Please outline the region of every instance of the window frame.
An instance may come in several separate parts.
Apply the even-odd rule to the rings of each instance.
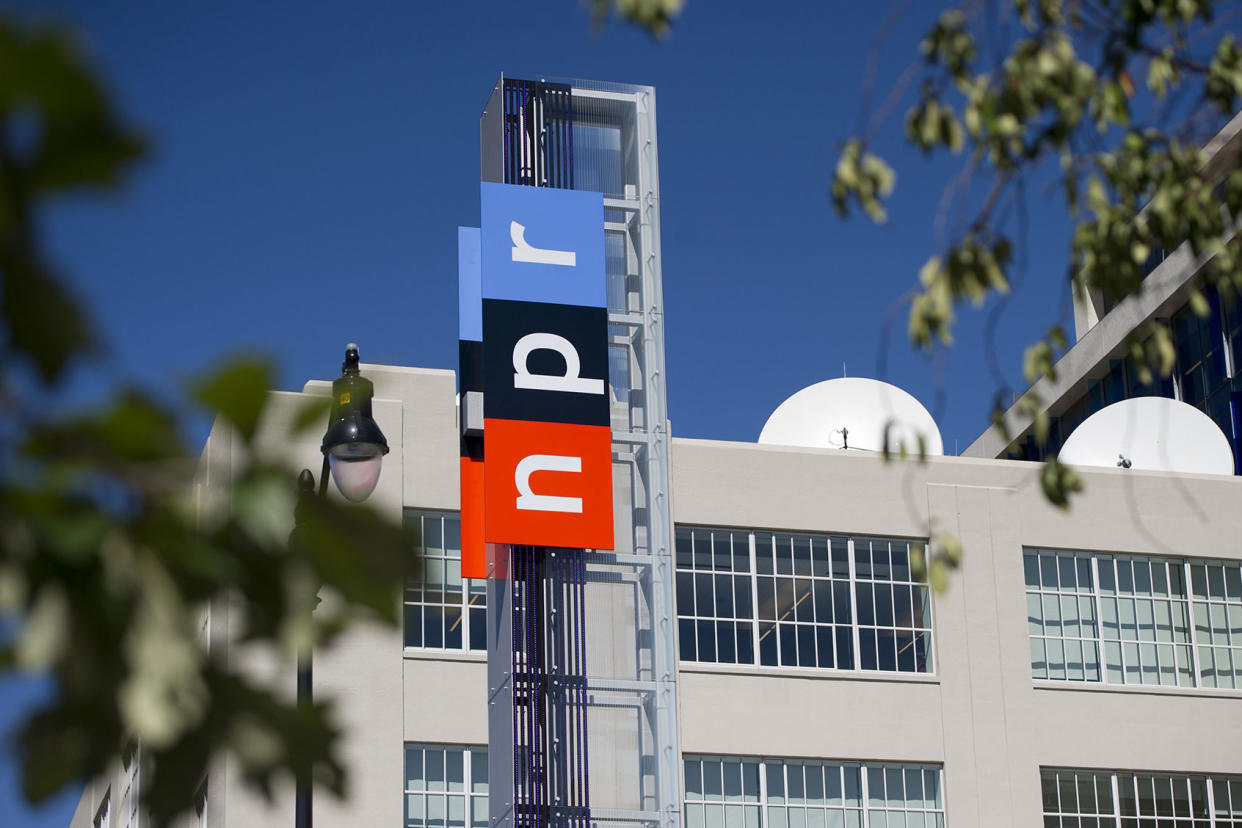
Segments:
[[[1081,820],[1094,820],[1099,826],[1174,825],[1178,828],[1226,828],[1242,823],[1242,775],[1223,773],[1197,773],[1139,770],[1093,769],[1052,766],[1039,768],[1041,813],[1045,827],[1059,825],[1063,819],[1071,820],[1068,824],[1079,825]],[[1090,776],[1097,803],[1095,811],[1090,813],[1082,811],[1080,774]],[[1167,802],[1172,813],[1162,813],[1156,784],[1161,781],[1169,782]],[[1207,810],[1203,815],[1193,814],[1195,799],[1194,782],[1202,783],[1202,803]],[[1067,781],[1075,796],[1074,810],[1066,810],[1064,800]],[[1101,791],[1109,791],[1112,809],[1106,813],[1099,804]],[[1178,787],[1186,792],[1185,806],[1189,813],[1179,813]],[[1048,810],[1049,782],[1056,795],[1056,811]],[[1139,785],[1144,782],[1151,784],[1151,800],[1146,800]],[[1133,813],[1122,811],[1125,801],[1133,805]],[[1144,803],[1150,803],[1151,813],[1142,811]],[[1108,785],[1100,785],[1100,778],[1107,779]],[[1072,774],[1070,780],[1063,780],[1063,774]],[[1223,784],[1225,796],[1216,789]],[[1221,812],[1220,803],[1230,811]]]
[[[130,740],[122,754],[122,769],[124,781],[120,803],[120,814],[125,828],[140,828],[142,821],[141,806],[141,744],[136,740]]]
[[[457,549],[450,549],[445,542],[447,525],[456,521],[460,538],[460,513],[455,511],[406,508],[403,512],[403,521],[408,525],[413,521],[418,521],[418,543],[412,553],[422,561],[431,560],[442,562],[446,576],[439,582],[442,601],[427,602],[426,583],[422,573],[416,574],[402,591],[402,635],[404,652],[412,654],[424,653],[478,655],[486,654],[486,580],[460,577],[460,540]],[[441,645],[427,645],[426,612],[420,616],[419,633],[421,644],[413,645],[409,643],[410,612],[415,608],[439,608],[441,612]],[[443,610],[453,607],[458,613],[458,623],[461,628],[461,644],[456,647],[446,646]],[[436,548],[437,554],[428,559],[425,550],[425,522],[429,519],[440,520],[440,546]],[[461,584],[459,600],[456,605],[448,603],[448,570],[455,562]],[[483,634],[482,647],[471,647],[472,637],[480,635],[471,616],[476,616]]]
[[[487,808],[490,792],[490,781],[488,772],[488,746],[450,743],[404,742],[403,747],[403,787],[402,800],[403,828],[425,828],[430,822],[428,815],[428,795],[443,797],[445,802],[445,811],[439,824],[449,824],[449,797],[461,797],[463,804],[463,825],[467,828],[485,828],[490,823]],[[442,790],[436,790],[429,787],[426,775],[426,754],[428,750],[437,751],[445,755],[446,771]],[[460,751],[462,755],[462,790],[450,791],[447,776],[448,753],[452,751]],[[411,751],[420,751],[423,770],[422,787],[411,787],[410,762]],[[485,773],[482,791],[475,791],[474,767],[476,762],[481,762]],[[422,819],[418,820],[410,817],[411,797],[421,797]],[[477,799],[484,803],[482,823],[474,820],[474,806]]]
[[[791,671],[806,670],[867,675],[936,677],[937,645],[935,638],[935,602],[927,579],[917,580],[910,569],[910,555],[914,547],[927,545],[923,538],[777,530],[762,528],[679,524],[675,525],[674,566],[679,665],[743,667],[765,670]],[[859,590],[866,587],[874,597],[877,585],[887,586],[894,596],[898,587],[905,587],[910,604],[910,626],[898,626],[894,610],[892,623],[881,623],[872,610],[871,620],[864,624],[859,617]],[[884,577],[859,575],[858,546],[865,541],[869,555],[874,543],[906,544],[905,579],[898,578],[891,567]],[[798,543],[806,542],[809,551],[820,544],[827,559],[827,573],[780,571],[777,543],[790,542],[794,560]],[[778,618],[761,618],[761,599],[769,585],[763,578],[771,581],[777,608],[781,607],[779,593],[786,584],[807,583],[809,591]],[[802,646],[800,632],[804,626],[812,631],[806,635],[816,641],[816,663],[784,663],[782,636],[794,638],[795,653]],[[821,603],[815,585],[822,584],[833,606],[832,620],[821,619],[816,609],[808,622],[795,609],[810,597],[809,606]],[[731,661],[720,659],[721,624],[735,624]],[[713,660],[700,658],[701,625],[709,623],[716,632],[712,644]],[[683,562],[682,542],[693,543],[696,533],[705,533],[713,545],[705,554],[692,545],[688,564]],[[870,634],[876,648],[875,667],[865,667],[860,652],[864,634]],[[731,616],[719,611],[722,577],[733,580],[733,596],[729,599]],[[741,594],[738,579],[749,580],[749,617],[743,618],[736,609]],[[820,665],[823,630],[831,630],[832,666]],[[882,640],[893,640],[893,669],[884,668],[878,650]],[[718,568],[717,538],[729,541],[729,569]],[[760,544],[772,544],[771,572],[759,570]],[[916,649],[911,668],[902,669],[902,652],[923,643],[922,670]],[[699,601],[699,584],[711,581],[711,614],[701,612],[706,602]],[[776,636],[774,663],[765,662],[764,640],[768,634]],[[838,573],[833,555],[838,543],[843,543],[847,570]],[[749,627],[749,660],[742,660],[740,643],[743,627]],[[837,587],[849,594],[845,621],[835,607],[844,600]],[[840,667],[843,643],[849,647],[852,666]],[[694,639],[693,657],[688,657],[683,641],[688,636]],[[901,634],[909,634],[910,644],[899,648]],[[745,553],[738,549],[737,540],[741,535],[746,541]],[[927,626],[916,622],[916,605]],[[748,564],[744,572],[736,565],[743,560]],[[710,562],[706,568],[699,560],[702,555]]]
[[[859,826],[872,824],[872,814],[920,814],[926,828],[946,828],[947,816],[943,764],[809,758],[704,754],[683,754],[680,769],[682,788],[682,824],[687,828],[716,828],[710,810],[720,808],[720,825],[740,824],[749,828],[768,828],[791,825],[790,809],[807,814],[818,809],[826,817],[831,813],[840,812],[843,822],[850,825],[849,814],[857,814]],[[818,803],[811,795],[805,772],[806,767],[820,768],[825,774],[835,770],[839,782],[840,804],[833,804],[827,784],[819,788]],[[886,788],[883,798],[872,796],[871,787],[874,774],[879,773],[886,785],[889,771],[895,771],[902,781],[902,800],[888,799]],[[913,807],[905,796],[906,783],[912,772],[919,774],[921,806]],[[717,765],[723,775],[719,794],[709,791],[704,768]],[[756,767],[758,790],[753,799],[746,791],[746,766]],[[730,794],[726,781],[730,765],[739,769],[738,794]],[[851,805],[847,775],[850,770],[857,772],[857,805]],[[927,806],[926,785],[928,772],[934,773],[937,787],[931,806]],[[699,796],[692,795],[686,776],[692,766],[697,766]],[[801,793],[793,794],[797,787],[791,784],[790,768],[799,768]],[[741,811],[740,820],[729,821],[729,807]],[[747,810],[754,808],[758,824],[747,823]],[[779,795],[772,792],[772,778],[779,778],[781,789]],[[697,809],[702,818],[692,818],[692,808]],[[773,814],[781,814],[774,823]]]
[[[1022,550],[1023,582],[1032,680],[1112,687],[1136,687],[1183,691],[1219,691],[1234,693],[1242,691],[1242,636],[1234,632],[1242,627],[1242,562],[1235,559],[1193,558],[1025,545]],[[1066,635],[1048,636],[1047,595],[1067,596],[1059,575],[1062,558],[1087,562],[1091,583],[1087,592],[1078,584],[1072,594],[1089,599],[1094,608],[1091,636],[1081,632],[1087,622],[1080,617],[1075,621],[1081,634],[1069,638],[1083,642],[1082,678],[1070,676],[1069,656],[1062,658],[1064,677],[1051,675],[1045,642],[1043,676],[1037,675],[1035,641],[1067,640]],[[1143,565],[1148,573],[1163,571],[1163,575],[1142,588],[1122,588],[1122,562],[1133,574],[1136,562]],[[1215,659],[1218,650],[1225,650],[1230,660],[1229,685],[1221,685]],[[1057,571],[1057,587],[1046,586],[1042,561],[1051,556]],[[1225,641],[1220,643],[1211,607],[1222,607]],[[1167,649],[1173,657],[1171,681],[1165,681],[1162,651]],[[1085,654],[1087,645],[1093,646],[1097,678],[1091,678]],[[1144,639],[1142,629],[1149,624],[1141,611],[1147,603],[1152,611],[1151,636]],[[1169,609],[1168,640],[1161,639],[1163,617],[1160,609]],[[1211,569],[1219,571],[1224,596],[1216,595]],[[1205,651],[1212,656],[1212,684],[1207,683]],[[1040,616],[1032,616],[1031,596],[1040,596]],[[1101,583],[1100,572],[1111,573],[1111,587],[1106,590]],[[1181,595],[1175,595],[1173,574],[1180,580]],[[1123,626],[1133,623],[1133,638],[1127,638]],[[1153,587],[1157,579],[1164,581],[1163,594]],[[1155,667],[1147,664],[1147,651],[1156,657]],[[1203,594],[1199,594],[1197,575],[1202,572]],[[1133,605],[1134,621],[1127,620],[1126,610]],[[1112,604],[1116,604],[1116,621],[1110,621]],[[1032,586],[1031,556],[1037,585]],[[1064,630],[1064,617],[1053,620]],[[1206,627],[1207,641],[1201,640],[1201,628]],[[1076,583],[1082,577],[1075,563]],[[1182,650],[1190,657],[1183,663]],[[1037,621],[1042,632],[1033,631]],[[1115,634],[1105,628],[1115,625]]]
[[[110,828],[111,812],[111,789],[109,788],[105,793],[98,807],[92,820],[93,828]]]
[[[194,808],[197,828],[206,828],[209,823],[208,796],[209,796],[209,780],[204,778],[197,791],[194,797]]]

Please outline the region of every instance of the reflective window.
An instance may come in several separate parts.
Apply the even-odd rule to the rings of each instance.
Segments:
[[[1195,646],[1200,682],[1203,686],[1242,689],[1242,564],[1237,562],[1203,561],[1189,564]]]
[[[488,828],[488,776],[486,748],[458,746],[406,744],[405,749],[405,828]]]
[[[1242,688],[1242,566],[1238,562],[1206,561],[1029,549],[1024,552],[1027,612],[1033,677],[1039,679],[1193,687]]]
[[[407,511],[404,519],[415,531],[417,537],[415,553],[420,563],[418,574],[406,587],[404,597],[404,644],[409,648],[484,652],[486,648],[486,622],[485,615],[486,579],[463,579],[461,575],[460,518],[454,513]]]
[[[105,795],[101,804],[93,821],[94,828],[111,828],[110,817],[110,791]]]
[[[195,796],[195,802],[194,806],[196,819],[195,824],[198,828],[207,828],[208,824],[208,780],[204,779],[198,791]]]
[[[124,780],[119,812],[120,822],[123,828],[140,828],[141,774],[141,748],[138,742],[134,741],[129,743],[122,757]]]
[[[1200,317],[1188,306],[1175,313],[1170,321],[1177,358],[1177,366],[1182,400],[1203,410],[1208,410],[1208,401],[1224,387],[1226,398],[1228,374],[1225,353],[1226,342],[1222,324],[1220,301],[1215,291],[1208,291],[1209,313],[1206,317]],[[1227,423],[1225,430],[1228,435],[1231,431]]]
[[[721,529],[679,527],[676,532],[677,581],[680,657],[684,661],[928,673],[932,671],[931,610],[927,584],[913,575],[909,558],[916,541]]]
[[[935,766],[826,762],[785,759],[687,756],[684,760],[685,805],[684,820],[685,828],[825,828],[829,826],[903,826],[907,828],[942,828],[945,824],[940,768]]]
[[[1242,777],[1218,775],[1185,775],[1056,769],[1041,769],[1041,782],[1045,828],[1073,827],[1086,828],[1159,826],[1163,828],[1223,828],[1242,825]]]

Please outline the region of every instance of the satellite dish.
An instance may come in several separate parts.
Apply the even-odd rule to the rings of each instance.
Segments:
[[[917,454],[921,434],[926,455],[943,455],[943,445],[940,433],[930,414],[913,396],[897,387],[881,381],[856,376],[823,381],[802,389],[785,400],[768,418],[759,437],[758,443],[815,448],[842,448],[883,451],[887,428],[889,451],[898,452],[903,444],[909,453]]]
[[[1162,397],[1139,397],[1111,404],[1091,415],[1076,428],[1065,442],[1058,455],[1060,461],[1070,465],[1129,468],[1169,472],[1230,475],[1234,474],[1234,460],[1229,440],[1213,420],[1200,410],[1186,403]]]

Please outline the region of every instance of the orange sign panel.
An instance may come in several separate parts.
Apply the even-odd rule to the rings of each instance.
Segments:
[[[611,432],[607,426],[495,419],[487,419],[484,426],[487,452],[484,480],[484,499],[487,505],[486,538],[488,542],[541,546],[610,549],[614,546],[611,453]]]

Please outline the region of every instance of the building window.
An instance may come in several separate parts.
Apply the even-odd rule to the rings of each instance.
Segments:
[[[1029,549],[1024,552],[1027,609],[1033,677],[1037,679],[1191,687],[1242,688],[1242,567],[1238,562],[1206,561]]]
[[[120,805],[120,818],[124,828],[139,828],[140,822],[141,749],[139,743],[131,741],[122,756],[123,769],[125,778]]]
[[[1148,825],[1175,828],[1221,828],[1242,824],[1242,777],[1217,775],[1208,776],[1055,769],[1041,769],[1044,822],[1045,827],[1102,828],[1116,826],[1135,828]]]
[[[404,601],[404,643],[407,648],[482,652],[486,650],[486,581],[482,579],[463,579],[461,575],[460,518],[454,513],[407,511],[404,519],[414,528],[417,538],[415,552],[421,563],[418,575],[406,586]]]
[[[847,763],[764,758],[712,757],[687,756],[684,760],[685,793],[684,818],[685,828],[805,828],[829,826],[902,826],[906,828],[943,828],[945,821],[939,766]]]
[[[208,822],[208,780],[204,779],[195,797],[195,810],[196,820],[195,825],[199,828],[207,828]]]
[[[929,588],[911,572],[910,551],[917,541],[681,527],[676,532],[677,580],[680,656],[683,661],[805,667],[827,669],[926,672],[933,671]]]
[[[405,828],[488,828],[488,782],[487,749],[476,747],[406,744],[405,749]]]
[[[94,828],[110,828],[110,790],[105,795],[94,818],[93,823]]]

